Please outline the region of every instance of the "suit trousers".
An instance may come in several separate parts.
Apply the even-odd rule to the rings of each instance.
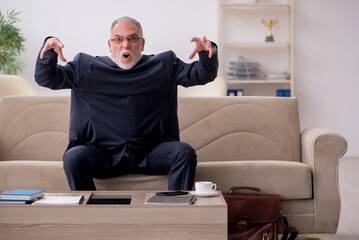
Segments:
[[[197,156],[195,151],[189,144],[182,142],[174,142],[164,142],[159,144],[150,151],[145,157],[146,166],[141,168],[132,165],[129,157],[123,157],[117,165],[111,168],[104,167],[104,163],[108,157],[93,145],[80,145],[71,148],[64,153],[63,160],[63,164],[68,183],[71,190],[96,190],[93,178],[101,179],[120,176],[126,174],[133,174],[138,173],[152,175],[161,175],[168,174],[168,190],[191,190],[193,185],[196,170],[197,160]]]

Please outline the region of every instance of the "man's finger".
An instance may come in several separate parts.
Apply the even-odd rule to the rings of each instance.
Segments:
[[[50,44],[49,45],[47,41],[44,45],[44,46],[41,51],[40,54],[40,59],[43,59],[43,57],[46,51],[47,51],[53,48]]]
[[[45,47],[41,50],[40,55],[40,59],[43,59],[44,54],[47,50],[46,51]]]
[[[61,42],[60,44],[57,44],[60,46],[55,47],[54,50],[58,55],[59,59],[64,62],[65,62],[67,61],[65,57],[63,56],[62,49],[64,46]]]
[[[193,59],[197,52],[197,48],[196,47],[189,57],[189,59]]]
[[[210,46],[209,51],[208,57],[211,58],[213,54],[213,48],[211,47]]]
[[[58,56],[59,57],[61,61],[66,62],[67,62],[66,58],[64,57],[61,49],[60,48],[57,52]]]
[[[64,62],[67,62],[66,58],[63,56],[62,51],[61,54],[59,56],[60,60]]]
[[[192,37],[190,41],[191,42],[195,42],[199,41],[199,38],[195,37]]]
[[[65,62],[67,61],[65,57],[64,57],[62,52],[62,48],[64,48],[64,45],[60,42],[59,41],[58,46],[55,51],[58,55],[58,57],[59,57],[61,61]]]
[[[205,36],[202,37],[202,42],[205,43],[207,41]]]

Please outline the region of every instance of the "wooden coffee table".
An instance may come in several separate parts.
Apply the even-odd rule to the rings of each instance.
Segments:
[[[137,192],[99,192],[46,193],[46,195],[84,195],[84,201],[79,205],[62,206],[58,205],[11,205],[0,205],[0,239],[92,239],[100,240],[105,239],[214,239],[227,239],[227,206],[221,193],[218,197],[198,197],[195,205],[146,205],[145,201],[155,193],[135,191]],[[87,204],[92,196],[97,197],[112,196],[131,197],[131,203],[127,205],[115,205],[111,204],[101,205],[96,204],[92,205]]]

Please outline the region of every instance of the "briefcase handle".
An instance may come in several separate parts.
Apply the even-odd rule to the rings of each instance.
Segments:
[[[256,187],[242,186],[234,186],[236,187],[232,187],[229,191],[228,194],[232,194],[233,192],[233,191],[242,189],[247,190],[252,190],[257,192],[259,194],[257,195],[262,195],[261,191],[260,189]]]

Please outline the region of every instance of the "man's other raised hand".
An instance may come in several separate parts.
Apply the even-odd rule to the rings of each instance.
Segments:
[[[40,53],[40,59],[43,59],[44,53],[49,50],[53,49],[58,55],[59,59],[64,62],[66,62],[67,61],[63,55],[62,50],[62,48],[65,46],[59,41],[60,40],[54,37],[52,37],[47,39]]]
[[[193,37],[190,41],[191,42],[195,42],[196,45],[195,48],[189,57],[189,59],[191,59],[195,56],[197,52],[199,52],[203,51],[208,52],[208,57],[211,58],[213,54],[213,48],[211,43],[209,40],[208,41],[204,35],[202,38]]]

